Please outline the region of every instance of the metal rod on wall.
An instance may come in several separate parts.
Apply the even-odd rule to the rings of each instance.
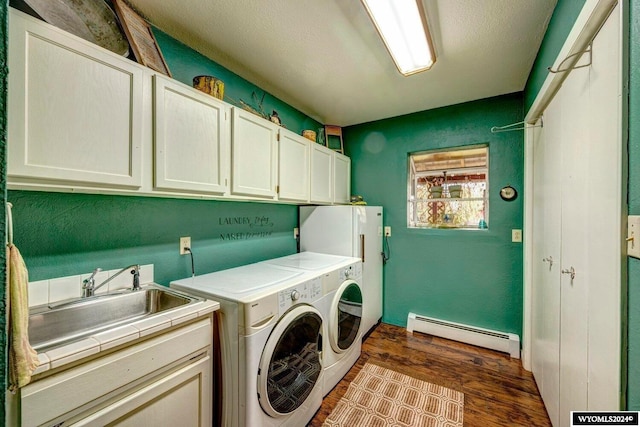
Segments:
[[[529,125],[524,121],[518,122],[511,124],[503,126],[495,126],[490,129],[491,133],[496,133],[514,131],[524,130],[528,128],[543,127],[542,119],[539,125]]]

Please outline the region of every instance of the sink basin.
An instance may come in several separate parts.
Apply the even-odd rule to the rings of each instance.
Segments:
[[[99,295],[93,297],[74,300],[50,307],[45,306],[33,309],[29,317],[29,335],[30,343],[36,351],[41,351],[93,335],[97,333],[120,325],[129,324],[134,321],[192,303],[202,300],[198,298],[190,296],[162,287],[149,286],[136,291]]]

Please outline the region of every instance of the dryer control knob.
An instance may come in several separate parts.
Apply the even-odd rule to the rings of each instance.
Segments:
[[[293,301],[297,301],[300,297],[300,292],[296,290],[293,290],[291,293],[291,300]]]

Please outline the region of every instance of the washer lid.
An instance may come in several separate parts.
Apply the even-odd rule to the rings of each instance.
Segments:
[[[304,274],[302,271],[298,271],[282,269],[262,263],[256,263],[243,266],[171,282],[171,284],[186,290],[191,289],[200,293],[204,293],[214,296],[235,300],[240,296],[250,294],[265,288],[273,286],[290,280]]]
[[[311,252],[302,252],[299,253],[279,258],[272,259],[264,262],[264,263],[299,269],[312,271],[321,270],[341,264],[350,259],[349,257],[338,256]]]

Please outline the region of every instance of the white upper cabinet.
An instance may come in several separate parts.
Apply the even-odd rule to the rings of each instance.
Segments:
[[[280,200],[307,202],[309,201],[310,187],[309,172],[310,174],[310,147],[313,142],[286,129],[280,129],[279,144],[278,181],[279,191],[278,196]]]
[[[9,86],[8,101],[8,169],[9,183],[27,178],[40,182],[55,183],[65,186],[113,187],[127,190],[138,189],[142,183],[142,157],[141,152],[143,77],[143,68],[125,58],[116,55],[52,26],[10,8]]]
[[[163,76],[154,75],[154,159],[155,165],[154,188],[162,190],[180,190],[188,192],[198,192],[222,195],[228,192],[230,156],[230,109],[228,105],[213,97]]]
[[[350,158],[337,152],[334,152],[334,179],[333,202],[335,204],[350,204],[350,174],[351,162]]]
[[[288,203],[349,204],[350,192],[350,159],[258,116],[205,94],[53,26],[11,8],[9,13],[8,140],[7,173],[8,188],[158,196],[268,200]]]
[[[333,164],[334,154],[333,150],[318,144],[313,144],[311,150],[311,164],[310,175],[311,179],[310,192],[310,199],[311,203],[328,204],[332,204],[333,194],[333,185],[334,180],[333,173]]]
[[[249,112],[233,107],[232,142],[232,194],[246,196],[253,196],[272,199],[276,198],[277,174],[277,142],[278,126]]]

